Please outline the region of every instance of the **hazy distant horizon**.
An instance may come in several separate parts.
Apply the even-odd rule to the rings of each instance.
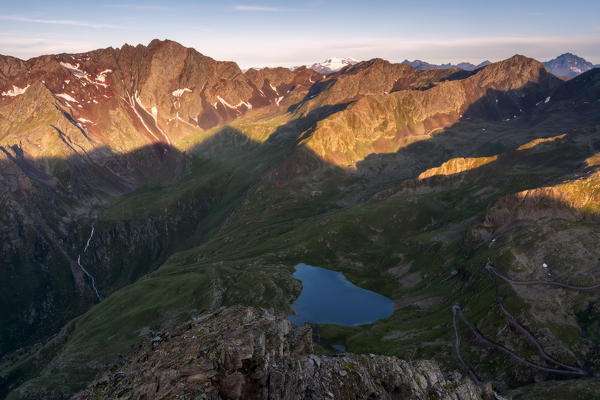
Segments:
[[[418,60],[434,64],[456,64],[464,62],[468,62],[477,65],[485,61],[496,62],[509,58],[517,54],[521,54],[528,57],[536,59],[541,62],[545,62],[555,58],[565,53],[572,53],[583,58],[595,64],[599,63],[592,57],[586,57],[572,50],[565,49],[556,53],[543,58],[534,57],[529,54],[525,54],[521,52],[515,52],[505,57],[497,58],[490,57],[476,58],[435,59],[403,57],[393,59],[375,55],[374,57],[364,58],[354,56],[351,54],[340,54],[317,58],[308,59],[303,62],[291,62],[271,63],[263,65],[244,65],[236,60],[231,58],[219,58],[205,52],[193,46],[189,46],[184,43],[178,42],[185,46],[193,48],[204,55],[212,58],[218,61],[232,61],[237,63],[241,69],[246,70],[252,68],[258,69],[268,67],[285,67],[290,68],[322,62],[329,58],[353,58],[359,61],[367,61],[374,58],[382,58],[394,63],[400,63],[406,60],[413,61]],[[119,48],[127,44],[134,46],[141,45],[147,46],[151,40],[145,43],[123,43],[119,45],[69,51],[67,50],[35,54],[30,57],[20,57],[17,55],[0,52],[0,54],[20,58],[25,60],[39,56],[64,53],[83,53],[107,47]],[[168,38],[158,40],[174,40]]]
[[[319,62],[330,57],[351,57],[362,60],[380,57],[395,62],[418,59],[436,64],[466,62],[477,64],[485,60],[498,61],[519,53],[544,62],[566,52],[571,52],[595,64],[600,64],[600,2],[577,0],[569,2],[531,0],[525,3],[515,0],[507,0],[501,4],[466,0],[449,3],[441,0],[373,0],[369,2],[330,0],[311,0],[300,3],[283,1],[222,1],[217,4],[207,1],[175,0],[168,2],[134,0],[126,4],[102,1],[77,3],[76,7],[64,0],[58,0],[50,4],[39,0],[24,0],[16,4],[6,4],[0,14],[0,53],[26,59],[45,54],[83,52],[106,47],[120,47],[124,44],[147,44],[154,38],[173,40],[218,60],[234,61],[243,68],[273,66],[289,67]]]

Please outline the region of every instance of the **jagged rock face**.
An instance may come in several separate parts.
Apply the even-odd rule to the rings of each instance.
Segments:
[[[266,104],[274,98],[276,105],[279,105],[283,98],[293,90],[308,90],[316,82],[325,78],[325,76],[305,67],[298,68],[293,71],[287,68],[277,68],[249,69],[245,74],[253,85],[259,89],[259,95],[253,100],[258,104]]]
[[[486,394],[468,379],[455,372],[445,375],[434,361],[421,361],[407,362],[393,357],[347,354],[335,355],[312,355],[312,336],[309,326],[296,327],[283,317],[274,316],[265,310],[241,307],[232,307],[213,314],[206,314],[170,332],[161,333],[140,346],[139,350],[120,365],[103,374],[84,391],[74,396],[75,399],[143,398],[150,399],[183,398],[232,399],[396,399],[486,399]]]
[[[10,124],[0,122],[4,136],[27,133],[17,122],[35,120],[43,126],[47,119],[22,108],[15,112],[23,96],[36,85],[35,94],[52,100],[52,106],[60,110],[67,120],[90,136],[92,141],[120,150],[129,150],[148,143],[170,144],[195,130],[207,129],[240,116],[251,109],[272,105],[278,106],[281,101],[292,89],[307,88],[323,76],[304,67],[293,72],[284,68],[253,70],[245,75],[234,62],[219,62],[174,42],[155,40],[147,46],[134,47],[126,45],[119,49],[109,48],[81,54],[45,56],[23,61],[10,57],[0,57],[0,115],[6,115]],[[47,118],[52,123],[57,118]]]

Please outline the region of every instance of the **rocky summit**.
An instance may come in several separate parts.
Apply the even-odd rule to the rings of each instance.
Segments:
[[[0,399],[180,398],[361,399],[597,398],[600,344],[598,295],[600,186],[600,69],[590,69],[563,81],[542,63],[523,54],[472,69],[457,64],[431,69],[383,60],[327,60],[331,71],[284,67],[241,70],[236,63],[216,60],[171,40],[154,40],[147,45],[107,48],[83,53],[46,55],[25,60],[0,55]],[[297,327],[287,321],[305,287],[293,274],[300,263],[334,271],[358,288],[384,299],[390,310],[381,318],[359,326],[313,323]]]
[[[108,398],[140,398],[153,399],[176,398],[233,399],[396,399],[437,399],[472,400],[491,398],[492,393],[485,393],[469,379],[456,372],[443,374],[435,361],[407,362],[394,357],[348,354],[313,354],[312,332],[308,326],[296,327],[283,317],[277,317],[265,310],[237,306],[201,315],[169,332],[158,333],[152,339],[144,341],[133,355],[104,373],[85,390],[73,396],[77,400]]]

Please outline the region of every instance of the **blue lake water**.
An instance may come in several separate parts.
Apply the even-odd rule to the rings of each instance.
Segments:
[[[287,316],[293,323],[299,325],[305,322],[320,324],[335,324],[345,326],[354,326],[373,323],[378,320],[392,315],[394,306],[393,301],[386,297],[371,291],[358,287],[347,280],[342,273],[333,271],[323,268],[310,266],[305,264],[297,264],[293,276],[302,281],[303,287],[301,294],[292,305],[296,315]]]

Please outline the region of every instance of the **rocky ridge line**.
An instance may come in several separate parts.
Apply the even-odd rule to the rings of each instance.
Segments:
[[[296,327],[283,316],[275,316],[266,310],[236,306],[202,316],[181,326],[170,333],[161,333],[146,341],[130,358],[103,375],[86,389],[75,396],[75,400],[120,398],[169,399],[197,398],[208,399],[448,399],[462,400],[491,398],[490,394],[474,384],[471,380],[456,372],[444,375],[435,361],[404,361],[395,357],[351,354],[313,355],[312,331],[308,326]]]

